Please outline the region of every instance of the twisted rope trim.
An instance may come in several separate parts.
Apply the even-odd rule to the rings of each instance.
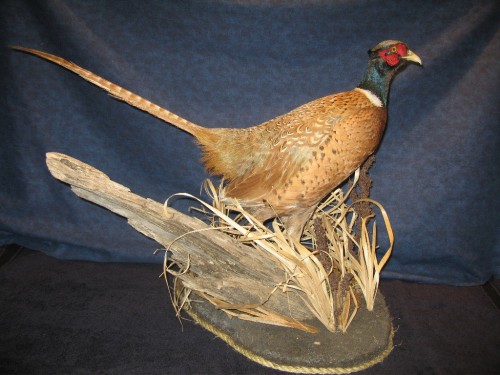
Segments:
[[[235,350],[249,359],[262,365],[271,368],[287,372],[307,374],[348,374],[366,369],[384,360],[390,354],[393,349],[393,344],[394,330],[391,324],[391,331],[389,337],[388,344],[385,350],[377,356],[356,366],[348,367],[319,367],[299,366],[285,365],[271,361],[261,356],[254,353],[250,350],[245,348],[234,341],[232,337],[219,329],[199,316],[191,309],[184,309],[192,319],[208,331],[214,334],[225,342]]]

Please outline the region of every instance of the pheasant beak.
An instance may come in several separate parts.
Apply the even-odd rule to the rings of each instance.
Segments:
[[[401,59],[411,62],[415,63],[421,66],[423,65],[421,60],[419,56],[412,51],[408,49],[407,54],[406,56],[402,56]]]

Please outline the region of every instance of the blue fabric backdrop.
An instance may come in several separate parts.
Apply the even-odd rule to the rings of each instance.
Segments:
[[[199,193],[200,183],[208,176],[199,162],[200,153],[190,136],[114,99],[69,72],[34,57],[7,49],[8,44],[40,49],[68,59],[155,102],[192,121],[206,126],[245,127],[262,122],[318,97],[353,88],[361,79],[367,60],[366,51],[384,39],[403,39],[423,60],[425,68],[411,67],[397,78],[391,92],[388,127],[372,173],[374,184],[372,196],[388,210],[397,237],[393,256],[384,273],[385,277],[463,285],[483,283],[494,274],[499,275],[499,96],[499,1],[251,1],[35,1],[5,0],[0,3],[1,124],[0,155],[0,244],[17,243],[62,258],[114,261],[162,262],[161,256],[151,255],[158,245],[131,229],[124,220],[101,208],[77,198],[68,187],[52,178],[45,167],[45,152],[61,151],[99,168],[140,195],[162,201],[175,192]],[[185,210],[187,203],[178,201],[173,206]]]

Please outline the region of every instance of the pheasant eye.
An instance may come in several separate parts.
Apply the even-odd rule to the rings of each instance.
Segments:
[[[399,59],[400,55],[398,53],[398,47],[396,46],[391,46],[386,48],[386,49],[379,52],[379,56],[390,66],[396,66],[400,62]]]

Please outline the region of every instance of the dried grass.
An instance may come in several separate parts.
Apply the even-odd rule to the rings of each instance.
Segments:
[[[294,291],[299,295],[305,305],[326,328],[333,332],[337,330],[346,331],[360,307],[360,293],[363,296],[368,310],[373,310],[380,278],[380,273],[391,254],[394,240],[392,229],[386,212],[380,204],[370,199],[361,199],[379,208],[382,215],[391,244],[379,261],[377,254],[377,228],[374,219],[370,229],[370,222],[375,216],[362,217],[358,229],[355,224],[359,215],[352,206],[346,203],[359,178],[359,169],[355,174],[353,184],[345,194],[342,189],[337,189],[325,200],[319,206],[305,229],[300,243],[288,237],[279,219],[272,222],[270,228],[257,220],[241,206],[236,199],[222,201],[221,186],[217,189],[208,179],[204,184],[204,189],[212,201],[211,205],[191,195],[182,193],[176,195],[194,199],[201,203],[200,211],[207,217],[213,227],[259,251],[268,253],[279,261],[286,274],[281,285],[276,285],[275,291]],[[199,291],[186,289],[173,299],[179,313],[185,304],[193,300],[193,294],[203,298],[230,315],[246,320],[295,328],[315,332],[315,328],[262,306],[236,305],[215,298],[205,291]],[[177,274],[165,262],[164,273]],[[187,272],[188,266],[181,272]]]

